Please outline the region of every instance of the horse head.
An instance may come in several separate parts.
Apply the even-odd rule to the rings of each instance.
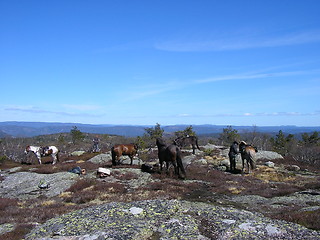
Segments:
[[[247,145],[245,141],[241,141],[239,145],[239,152],[242,153],[244,152]]]
[[[133,144],[135,150],[138,150],[139,149],[139,145],[136,143]]]
[[[28,145],[25,149],[24,153],[27,154],[28,154],[28,153],[30,150],[30,146]]]
[[[161,138],[157,138],[156,140],[156,144],[159,148],[160,147],[166,146],[166,145],[165,141]]]

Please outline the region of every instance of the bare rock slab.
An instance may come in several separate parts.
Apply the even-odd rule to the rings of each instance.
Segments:
[[[30,199],[36,198],[42,195],[48,197],[52,197],[58,195],[70,187],[74,183],[79,179],[79,175],[67,172],[62,172],[50,174],[41,174],[30,172],[18,172],[11,174],[7,175],[4,180],[0,184],[0,196],[4,198]],[[46,184],[48,187],[41,189],[40,187],[41,184]]]
[[[87,208],[72,212],[50,220],[32,230],[26,237],[26,239],[106,239],[191,239],[268,239],[320,239],[320,232],[310,230],[299,225],[282,221],[269,219],[260,214],[238,209],[222,207],[209,204],[174,200],[147,200],[129,203],[111,203]]]

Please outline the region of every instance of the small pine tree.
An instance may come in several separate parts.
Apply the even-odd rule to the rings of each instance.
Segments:
[[[61,133],[58,138],[59,145],[60,144],[64,144],[65,142],[65,138]]]
[[[181,131],[177,131],[175,132],[175,136],[179,138],[182,137],[192,136],[196,136],[196,134],[194,130],[193,132],[193,128],[191,124],[190,126],[186,128],[187,129]]]
[[[81,141],[85,138],[84,134],[75,126],[71,129],[70,134],[71,132],[72,141],[74,144]]]
[[[223,132],[219,135],[219,139],[222,145],[230,145],[235,141],[239,141],[240,139],[240,135],[239,135],[237,130],[232,128],[232,126],[227,126],[227,128],[223,128]]]
[[[146,134],[148,136],[152,139],[161,138],[163,135],[164,130],[161,127],[159,123],[157,123],[154,128],[145,128]]]
[[[161,127],[159,123],[158,123],[152,128],[145,128],[145,132],[141,140],[142,140],[145,147],[149,147],[150,148],[155,145],[155,139],[160,138],[164,137],[163,136],[164,131]]]
[[[273,150],[284,156],[291,152],[292,146],[294,146],[295,139],[293,134],[288,134],[286,137],[282,130],[279,130],[279,131],[275,138],[272,137],[270,140],[272,145]]]
[[[319,146],[320,144],[320,139],[319,132],[316,131],[314,132],[309,136],[309,134],[307,133],[303,133],[302,135],[302,139],[301,143],[306,146]]]

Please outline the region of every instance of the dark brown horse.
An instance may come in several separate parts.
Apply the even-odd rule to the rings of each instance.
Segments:
[[[137,153],[138,148],[137,144],[116,144],[111,148],[112,158],[112,165],[116,165],[119,164],[120,157],[123,155],[126,155],[130,157],[131,161],[131,166],[133,163],[133,158]]]
[[[246,142],[242,141],[241,141],[239,145],[239,151],[241,155],[242,161],[242,173],[244,173],[245,167],[245,160],[246,160],[248,171],[249,174],[250,172],[250,168],[252,170],[256,168],[256,161],[255,156],[256,152],[258,152],[257,148],[247,144]]]
[[[181,147],[189,146],[191,145],[193,150],[193,154],[195,154],[195,149],[197,148],[199,151],[200,149],[198,145],[198,138],[195,136],[187,136],[185,137],[179,137],[174,140],[175,144],[180,147],[183,148]]]
[[[187,176],[186,175],[182,161],[181,153],[180,148],[176,145],[172,144],[168,146],[165,143],[163,139],[157,137],[156,144],[158,148],[158,156],[160,164],[160,169],[162,172],[163,164],[165,161],[166,163],[166,169],[168,174],[168,172],[169,167],[170,163],[174,166],[174,170],[176,175],[183,179]]]

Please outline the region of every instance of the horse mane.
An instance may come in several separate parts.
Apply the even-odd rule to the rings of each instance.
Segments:
[[[258,151],[257,147],[250,144],[248,144],[244,141],[241,141],[239,145],[240,148],[247,147],[251,147],[256,151],[254,152],[258,152]]]
[[[245,141],[241,141],[240,144],[244,145],[248,145],[247,144]]]

